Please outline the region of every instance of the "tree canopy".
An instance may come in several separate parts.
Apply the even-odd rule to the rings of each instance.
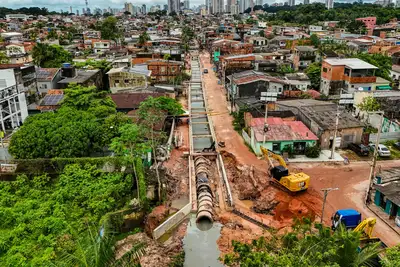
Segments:
[[[105,173],[90,165],[82,166],[75,164],[66,166],[63,172],[56,180],[45,174],[31,178],[24,175],[18,177],[16,181],[0,183],[0,228],[1,232],[0,239],[1,248],[0,253],[0,265],[20,267],[27,266],[83,266],[82,264],[76,265],[64,265],[57,263],[65,253],[74,253],[81,243],[81,235],[85,236],[89,226],[95,227],[97,233],[101,219],[106,213],[123,207],[130,199],[130,176],[116,173]]]
[[[379,111],[381,107],[377,100],[372,96],[366,96],[368,97],[364,97],[361,103],[356,106],[362,111],[370,112]]]
[[[361,53],[356,55],[356,57],[369,63],[377,67],[378,68],[375,72],[375,76],[381,77],[387,80],[391,81],[390,73],[392,66],[392,61],[391,57],[385,55],[379,54],[375,54]]]
[[[311,82],[311,85],[313,89],[319,89],[320,85],[321,75],[321,63],[317,62],[315,62],[311,64],[306,68],[305,72],[309,78]]]
[[[372,243],[365,245],[359,251],[360,243],[360,233],[352,231],[348,231],[342,227],[332,234],[331,229],[316,223],[314,231],[309,222],[294,226],[294,231],[281,236],[274,235],[271,239],[262,238],[253,241],[250,245],[234,241],[232,243],[235,252],[224,256],[224,263],[229,266],[278,266],[308,267],[329,266],[346,267],[365,266],[372,263],[376,258],[379,252],[379,243]]]
[[[32,54],[33,60],[35,64],[41,67],[48,68],[58,68],[62,66],[62,63],[72,62],[72,55],[62,47],[57,45],[53,45],[38,43],[33,47]]]
[[[101,35],[103,39],[108,40],[112,40],[117,41],[121,36],[121,32],[117,25],[118,21],[116,17],[112,16],[111,17],[111,13],[109,17],[108,15],[102,22],[98,22],[96,25],[96,29],[100,31],[101,31]]]

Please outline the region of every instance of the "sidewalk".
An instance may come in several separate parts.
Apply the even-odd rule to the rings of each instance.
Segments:
[[[344,160],[339,153],[335,152],[334,155],[334,159],[330,159],[331,153],[331,151],[329,150],[322,150],[319,157],[317,158],[309,158],[304,155],[296,155],[294,159],[290,158],[288,162],[291,163],[297,163],[316,162],[344,162]]]

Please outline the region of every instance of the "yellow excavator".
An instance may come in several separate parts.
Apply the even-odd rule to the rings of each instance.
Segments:
[[[361,213],[353,209],[344,209],[340,210],[337,210],[335,214],[331,217],[332,223],[332,229],[335,230],[341,225],[347,229],[352,230],[355,232],[360,232],[361,234],[360,240],[363,242],[373,242],[380,241],[380,239],[373,236],[373,231],[376,224],[376,218],[367,218],[361,221]]]
[[[292,193],[303,191],[308,189],[310,180],[310,176],[302,172],[298,173],[289,173],[286,163],[283,157],[261,146],[261,150],[265,158],[269,163],[269,170],[271,175],[273,179],[271,178],[272,184],[285,191]],[[272,162],[271,157],[279,162],[279,166],[274,166]]]

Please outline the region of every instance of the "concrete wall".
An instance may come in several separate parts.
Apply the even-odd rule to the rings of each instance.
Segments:
[[[156,239],[160,238],[160,237],[173,228],[185,218],[191,211],[192,206],[191,202],[186,205],[180,210],[172,216],[169,218],[163,223],[156,228],[153,232],[153,238]]]
[[[350,142],[359,143],[357,144],[361,143],[362,134],[363,132],[363,128],[361,127],[359,128],[350,128],[346,129],[338,130],[337,134],[337,138],[341,138],[341,141],[340,148],[346,148]],[[322,149],[329,149],[330,147],[330,141],[332,137],[333,139],[334,134],[334,130],[328,131],[330,130],[327,130],[321,135],[320,140],[320,144]],[[347,141],[345,136],[351,136],[352,134],[355,138],[351,141]]]

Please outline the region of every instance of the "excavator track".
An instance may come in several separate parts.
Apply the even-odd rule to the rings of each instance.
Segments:
[[[301,194],[301,193],[306,191],[307,190],[297,191],[295,192],[291,191],[287,188],[281,184],[276,179],[272,178],[270,179],[269,180],[270,184],[283,191],[286,192],[292,196],[298,195]]]

